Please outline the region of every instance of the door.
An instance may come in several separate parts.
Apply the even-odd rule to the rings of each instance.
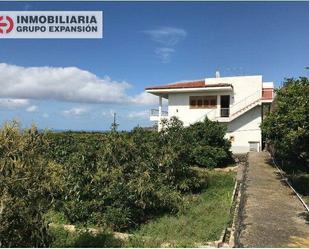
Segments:
[[[221,95],[220,100],[221,107],[220,116],[223,117],[229,117],[230,107],[230,95]]]
[[[259,150],[259,142],[249,142],[249,151],[253,151],[258,152]]]

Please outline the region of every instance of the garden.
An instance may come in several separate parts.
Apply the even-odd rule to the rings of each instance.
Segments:
[[[3,125],[0,131],[0,199],[0,247],[158,247],[169,246],[176,247],[205,245],[209,241],[218,240],[229,219],[229,213],[234,182],[234,174],[212,170],[218,167],[223,167],[233,162],[229,142],[224,137],[226,127],[208,119],[185,128],[177,118],[164,121],[162,132],[146,130],[138,127],[129,132],[113,131],[103,133],[95,132],[62,132],[40,131],[34,126],[27,129],[21,129],[20,124],[14,121]]]

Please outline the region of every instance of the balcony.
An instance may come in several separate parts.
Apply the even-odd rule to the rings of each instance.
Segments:
[[[262,99],[261,97],[262,102],[272,102],[272,101],[274,97],[274,93],[273,88],[263,88],[262,91]]]
[[[150,116],[150,120],[153,121],[159,121],[159,109],[151,109]],[[168,116],[168,111],[163,111],[162,109],[161,114],[161,118],[167,118]]]

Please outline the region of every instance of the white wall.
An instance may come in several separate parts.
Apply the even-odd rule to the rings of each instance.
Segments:
[[[219,114],[220,108],[220,95],[228,95],[232,93],[229,91],[221,92],[215,91],[211,91],[207,93],[173,93],[169,94],[168,105],[168,111],[169,117],[175,116],[179,118],[180,120],[184,122],[184,126],[188,126],[196,122],[204,119],[205,115],[209,113],[209,119],[213,118]],[[197,109],[190,109],[189,96],[204,96],[207,95],[217,95],[217,103],[218,109],[203,109],[205,108]]]
[[[227,124],[227,131],[226,138],[230,139],[230,135],[234,137],[234,141],[232,143],[232,153],[245,153],[249,151],[249,142],[259,142],[259,149],[261,149],[261,134],[260,125],[262,120],[261,117],[261,106],[257,106]]]
[[[231,101],[231,103],[236,103],[240,101],[246,97],[251,95],[259,91],[262,93],[262,78],[261,74],[256,76],[246,76],[232,77],[210,78],[206,78],[205,80],[206,84],[228,83],[233,85],[233,93],[234,91]]]

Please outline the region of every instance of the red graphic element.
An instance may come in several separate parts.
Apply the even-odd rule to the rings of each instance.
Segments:
[[[10,33],[12,30],[14,26],[14,23],[12,18],[8,16],[5,16],[5,20],[7,21],[4,21],[4,16],[0,16],[0,32],[1,34],[6,33]]]

